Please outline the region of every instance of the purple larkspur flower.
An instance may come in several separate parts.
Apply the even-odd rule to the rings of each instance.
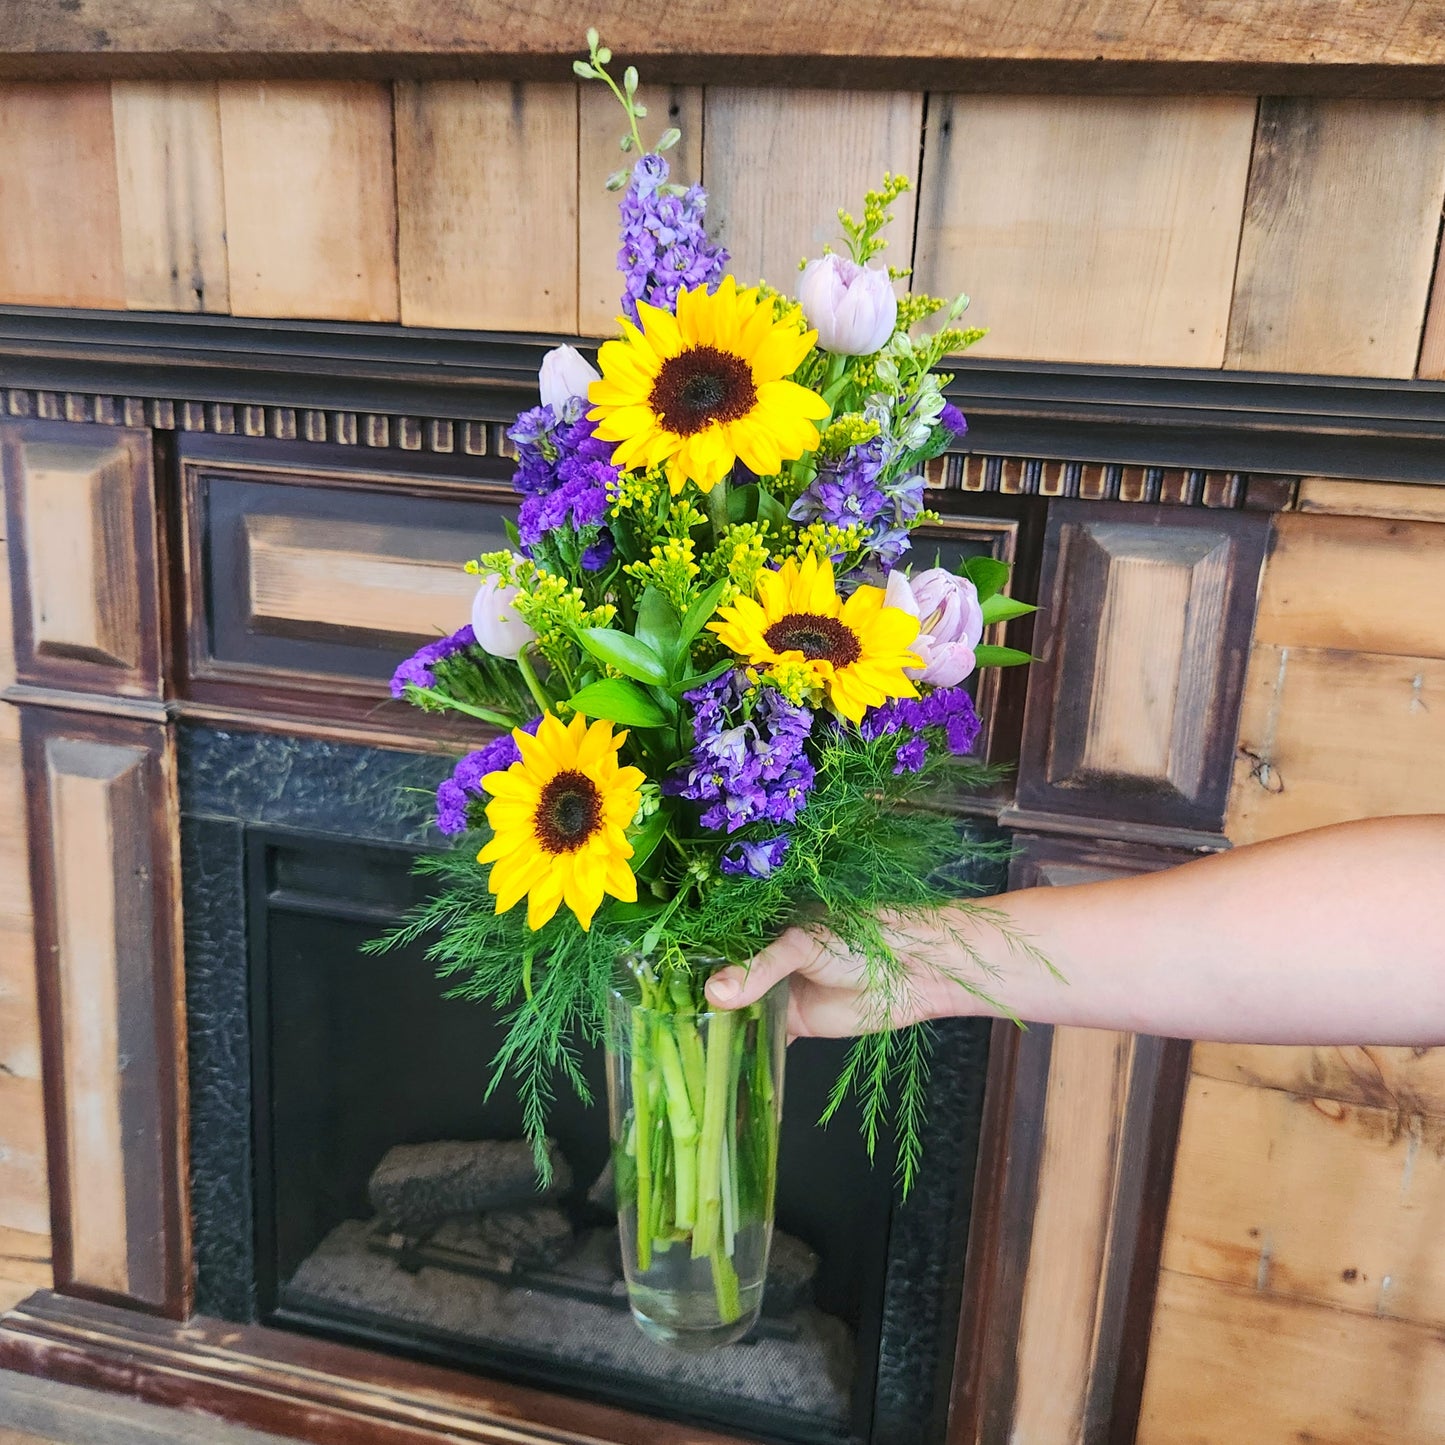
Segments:
[[[727,250],[709,240],[705,228],[706,191],[695,185],[680,194],[666,185],[670,171],[666,159],[656,152],[640,156],[620,203],[621,228],[618,267],[624,277],[623,309],[629,320],[638,324],[637,301],[644,301],[670,311],[675,309],[679,291],[700,286],[715,287],[721,279],[729,258]]]
[[[792,841],[787,835],[778,835],[768,839],[757,841],[738,840],[730,845],[719,858],[722,873],[730,875],[744,875],[760,879],[768,877],[781,862]]]
[[[475,645],[476,641],[472,626],[468,624],[449,636],[424,645],[397,667],[390,683],[391,696],[396,699],[402,699],[409,684],[423,690],[435,686],[434,668],[437,663]]]
[[[945,403],[938,418],[939,423],[953,434],[955,438],[959,438],[967,434],[968,426],[966,419],[960,409],[951,403]]]
[[[908,548],[910,528],[923,509],[925,478],[918,472],[885,480],[883,475],[889,456],[882,437],[849,448],[839,459],[821,465],[817,475],[788,511],[791,520],[805,524],[816,521],[842,528],[857,526],[862,534],[864,551],[885,569],[894,565]]]
[[[972,751],[981,729],[981,723],[972,699],[963,687],[937,688],[923,697],[892,700],[867,712],[860,726],[861,736],[870,740],[903,732],[915,734],[921,739],[931,730],[941,730],[944,743],[951,754],[962,757]],[[915,771],[922,766],[923,755],[909,748],[909,738],[900,747],[895,759],[904,766],[895,768],[894,772]]]
[[[470,827],[469,809],[473,803],[483,800],[485,795],[481,785],[483,778],[490,773],[507,769],[520,760],[521,754],[511,733],[502,733],[481,749],[468,753],[457,762],[451,775],[438,786],[436,797],[436,823],[440,832],[453,836],[463,833]],[[542,719],[539,715],[523,725],[524,732],[534,735]]]
[[[694,710],[692,762],[665,784],[667,792],[709,805],[700,816],[704,827],[730,833],[755,821],[789,822],[801,813],[814,780],[814,768],[804,749],[814,721],[811,708],[789,702],[775,687],[752,687],[740,669],[731,669],[718,678],[684,695]]]

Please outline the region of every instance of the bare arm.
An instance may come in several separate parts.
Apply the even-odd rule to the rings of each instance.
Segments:
[[[1026,889],[992,900],[1007,927],[1023,935],[1060,971],[1066,983],[1011,947],[999,929],[961,909],[936,926],[901,922],[894,927],[894,945],[909,962],[915,991],[893,1021],[990,1012],[957,979],[974,983],[1024,1019],[1202,1039],[1271,1043],[1445,1044],[1445,816],[1417,816],[1338,825],[1205,858],[1165,872],[1074,887]],[[726,969],[708,987],[715,1006],[748,1003],[784,974],[795,974],[790,1026],[794,1035],[846,1035],[867,1027],[860,1005],[858,965],[827,932],[791,931],[756,959],[748,972]],[[977,960],[958,944],[961,936],[977,951]]]

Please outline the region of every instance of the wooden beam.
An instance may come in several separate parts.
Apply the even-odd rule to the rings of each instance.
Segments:
[[[1094,91],[1445,95],[1445,5],[1436,0],[1207,0],[1204,4],[1145,0],[1044,0],[1029,6],[990,0],[941,9],[925,0],[878,6],[867,0],[837,0],[822,11],[809,0],[695,0],[683,6],[601,0],[588,13],[619,56],[639,63],[653,82],[869,85],[1025,92]],[[582,20],[565,0],[515,6],[504,0],[421,0],[405,9],[335,0],[175,0],[161,7],[141,0],[76,0],[65,5],[11,5],[0,15],[0,77],[407,76],[563,80],[580,48]]]

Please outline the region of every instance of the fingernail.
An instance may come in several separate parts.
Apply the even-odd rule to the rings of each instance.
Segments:
[[[720,976],[712,979],[707,985],[707,991],[710,998],[719,1005],[726,1005],[736,998],[739,992],[739,985],[735,979]]]

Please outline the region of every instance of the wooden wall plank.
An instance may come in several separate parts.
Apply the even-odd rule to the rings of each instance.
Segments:
[[[1360,517],[1285,514],[1276,519],[1274,546],[1265,571],[1257,615],[1255,642],[1407,656],[1445,656],[1445,525]]]
[[[1041,360],[1209,367],[1222,362],[1254,120],[1254,102],[1241,98],[1142,98],[930,96],[920,209],[916,287],[941,295],[967,291],[975,298],[968,319],[994,329],[972,354]]]
[[[402,83],[395,88],[401,316],[405,324],[574,333],[578,322],[577,95],[576,86],[464,82]]]
[[[1225,364],[1233,368],[1404,377],[1414,375],[1445,193],[1445,104],[1421,101],[1352,101],[1273,97],[1261,101]]]
[[[1428,485],[1396,484],[1306,476],[1299,481],[1297,505],[1299,512],[1396,518],[1404,520],[1445,521],[1445,487]]]
[[[390,88],[377,82],[223,82],[219,91],[231,309],[237,315],[380,321],[398,320],[395,185]]]
[[[1420,379],[1437,380],[1445,378],[1445,267],[1440,266],[1437,254],[1434,278],[1431,287],[1416,374]]]
[[[1398,1114],[1426,1113],[1445,1119],[1445,1047],[1362,1047],[1262,1046],[1198,1043],[1193,1050],[1192,1067],[1196,1075],[1284,1091],[1289,1094],[1368,1105]]]
[[[885,172],[902,173],[917,184],[923,108],[922,94],[911,92],[861,92],[710,87],[705,96],[704,171],[710,195],[709,228],[732,252],[731,270],[747,285],[763,279],[791,296],[796,288],[799,261],[822,254],[824,244],[841,245],[837,214],[839,207],[861,217],[864,191],[880,184]],[[907,267],[912,253],[915,206],[912,193],[900,198],[883,261]]]
[[[1195,1076],[1191,1083],[1177,1161],[1179,1177],[1190,1184],[1173,1197],[1163,1267],[1283,1297],[1304,1299],[1440,1326],[1445,1324],[1445,1266],[1436,1247],[1445,1218],[1445,1119]]]
[[[126,302],[131,308],[226,313],[230,307],[218,91],[215,82],[115,82],[112,97]]]
[[[1306,1445],[1436,1445],[1445,1435],[1445,1339],[1437,1329],[1302,1302],[1280,1301],[1215,1282],[1164,1272],[1156,1310],[1153,1354],[1136,1445]]]
[[[625,118],[614,97],[601,85],[589,84],[579,87],[578,331],[585,335],[615,334],[621,287],[616,261],[619,244],[618,193],[606,192],[604,182],[611,173],[636,161],[619,150],[618,141],[626,129]],[[644,139],[648,142],[670,124],[682,130],[682,141],[667,154],[673,180],[683,185],[703,181],[704,103],[701,87],[643,87],[640,94],[649,112]]]
[[[1445,661],[1435,658],[1384,656],[1260,644],[1253,650],[1247,683],[1225,834],[1237,844],[1352,819],[1445,810]]]
[[[104,83],[0,83],[0,301],[17,304],[107,308],[124,307],[126,298],[121,256],[121,224],[116,181],[110,87]]]

